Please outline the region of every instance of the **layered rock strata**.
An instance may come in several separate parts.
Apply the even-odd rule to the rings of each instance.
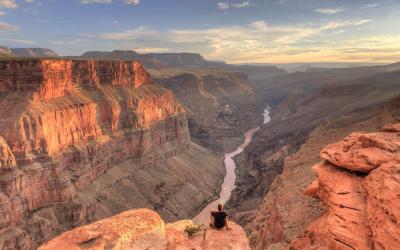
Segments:
[[[329,249],[400,249],[400,243],[400,154],[400,130],[398,125],[393,125],[383,128],[381,132],[371,133],[354,133],[337,143],[329,145],[321,151],[321,156],[324,161],[313,168],[318,178],[307,188],[306,193],[321,200],[325,206],[326,210],[324,214],[309,226],[303,235],[292,242],[292,249],[309,249],[315,247],[325,247]]]
[[[213,250],[217,249],[232,250],[250,250],[248,240],[243,229],[235,223],[231,223],[231,230],[216,230],[208,229],[193,236],[189,237],[185,231],[186,226],[193,226],[193,222],[189,220],[176,222],[169,224],[165,224],[158,214],[153,211],[146,209],[139,209],[124,212],[113,217],[102,220],[86,226],[81,227],[65,233],[58,237],[42,245],[38,250],[69,249],[128,249],[143,250],[147,249],[162,250],[194,249],[201,250]]]
[[[105,201],[111,198],[100,194],[100,191],[119,185],[119,190],[108,193],[135,200],[135,195],[123,188],[124,178],[129,179],[141,190],[140,180],[132,179],[136,172],[148,173],[142,178],[158,178],[155,172],[165,171],[167,177],[173,178],[173,188],[159,180],[151,182],[158,187],[158,193],[146,205],[161,209],[167,209],[163,206],[156,207],[157,203],[164,204],[160,198],[167,199],[177,196],[185,186],[186,178],[193,178],[194,186],[189,189],[194,191],[197,179],[187,174],[185,169],[190,167],[190,161],[185,162],[185,152],[198,152],[200,156],[211,154],[190,143],[185,111],[175,99],[171,91],[151,83],[150,77],[139,62],[115,61],[82,61],[47,59],[15,59],[0,61],[0,232],[0,249],[33,249],[38,244],[63,231],[115,213],[136,205],[149,198],[141,196],[136,203],[122,202],[124,206]],[[219,181],[212,179],[202,185],[206,191],[199,193],[199,198],[208,200]],[[218,178],[224,174],[217,167],[220,159],[210,160],[210,165],[214,170],[208,172]],[[169,170],[161,170],[163,165],[171,169],[174,161],[179,161],[176,167],[185,172],[174,176]],[[131,170],[125,177],[110,178],[120,176],[114,172],[123,168]],[[105,181],[97,181],[102,175]],[[198,209],[194,205],[188,209]],[[175,158],[180,154],[183,158]],[[174,209],[180,205],[174,204]]]

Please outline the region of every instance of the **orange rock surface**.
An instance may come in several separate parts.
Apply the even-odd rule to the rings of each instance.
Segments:
[[[314,167],[317,178],[305,193],[319,199],[325,204],[326,212],[308,227],[304,235],[292,241],[292,249],[308,249],[317,247],[321,248],[336,249],[400,249],[400,159],[400,135],[397,129],[399,124],[384,127],[383,132],[371,133],[354,133],[338,143],[329,145],[320,154],[326,161],[319,164]]]
[[[157,85],[152,84],[149,75],[138,62],[112,61],[79,61],[55,59],[11,59],[0,61],[0,249],[6,245],[10,249],[19,249],[20,244],[34,248],[36,244],[44,241],[68,228],[92,221],[96,214],[96,204],[92,202],[85,204],[73,202],[78,192],[115,164],[128,159],[136,159],[142,167],[146,167],[164,159],[154,157],[150,154],[166,144],[172,153],[187,148],[190,141],[187,125],[186,114],[171,92]]]
[[[113,217],[102,220],[96,222],[73,230],[65,233],[49,242],[39,247],[38,250],[52,250],[56,249],[60,250],[97,249],[154,249],[165,249],[167,244],[165,237],[164,222],[156,212],[146,209],[139,209],[124,212]]]
[[[243,229],[238,225],[232,222],[230,224],[232,230],[218,230],[208,229],[204,232],[200,232],[190,237],[184,231],[187,226],[192,226],[193,222],[189,220],[181,221],[165,225],[163,221],[158,214],[153,211],[146,209],[139,209],[124,212],[116,216],[109,218],[72,230],[61,235],[39,247],[39,250],[68,249],[68,250],[91,249],[128,249],[143,250],[148,249],[159,250],[183,250],[187,249],[194,250],[250,250],[248,239]]]

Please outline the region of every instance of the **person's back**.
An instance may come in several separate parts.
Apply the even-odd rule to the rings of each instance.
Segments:
[[[211,213],[213,217],[213,223],[215,228],[220,229],[224,227],[225,227],[226,219],[228,215],[227,214],[225,211],[213,211]]]
[[[223,207],[220,203],[218,206],[218,211],[211,211],[211,216],[212,222],[211,220],[210,226],[215,228],[218,229],[225,227],[228,229],[228,223],[227,221],[228,215],[224,210],[223,212]]]

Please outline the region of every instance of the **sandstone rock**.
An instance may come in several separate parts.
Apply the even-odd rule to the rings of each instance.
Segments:
[[[230,224],[232,230],[219,230],[207,229],[206,232],[200,232],[190,238],[184,231],[187,226],[192,226],[193,222],[189,220],[180,221],[164,225],[164,222],[156,212],[145,209],[137,209],[124,212],[116,216],[99,221],[92,224],[74,229],[61,235],[39,247],[39,250],[68,249],[112,249],[156,250],[160,249],[171,250],[184,250],[188,249],[193,250],[250,250],[247,237],[243,229],[232,221]]]
[[[225,250],[250,250],[249,243],[245,232],[240,226],[233,222],[229,222],[230,230],[223,229],[219,230],[208,228],[205,232],[201,232],[190,237],[184,231],[187,226],[193,226],[193,221],[179,221],[171,224],[167,224],[166,229],[166,236],[169,243],[168,250],[182,250],[186,249],[197,250],[214,250],[218,249]]]
[[[321,157],[326,160],[337,166],[353,171],[368,173],[379,166],[392,160],[400,161],[399,151],[400,147],[400,135],[393,133],[372,133],[370,134],[354,133],[338,143],[329,145],[322,150]]]
[[[164,223],[158,214],[153,211],[145,209],[131,210],[86,226],[81,227],[65,233],[38,248],[41,250],[66,249],[132,249],[141,250],[150,249],[154,250],[166,248],[167,243],[165,239]]]
[[[238,225],[230,221],[229,225],[231,229],[229,230],[218,230],[208,229],[205,234],[205,239],[203,245],[204,250],[222,249],[229,250],[250,250],[249,243],[246,234],[242,228]]]
[[[364,185],[367,191],[367,215],[369,228],[372,234],[373,246],[374,249],[400,249],[400,169],[400,164],[391,162],[383,165],[369,174],[365,179]]]
[[[326,212],[308,227],[303,236],[294,240],[291,245],[292,249],[326,248],[331,249],[400,249],[400,243],[400,195],[400,169],[398,148],[400,141],[400,137],[395,129],[384,129],[385,132],[375,133],[354,133],[341,142],[329,146],[322,151],[323,158],[329,161],[319,164],[314,167],[317,178],[308,189],[306,193],[321,200],[325,204]],[[360,174],[359,172],[369,173],[368,175]]]
[[[16,161],[15,157],[12,152],[4,138],[0,136],[0,172],[5,170],[9,170],[15,168],[16,166]]]
[[[190,141],[185,111],[175,98],[172,92],[152,83],[149,74],[139,62],[115,61],[78,61],[58,59],[12,59],[0,61],[0,135],[5,139],[0,139],[0,230],[10,230],[17,227],[23,234],[32,233],[30,249],[34,249],[36,245],[60,232],[83,224],[105,215],[97,213],[96,207],[99,202],[93,199],[81,199],[76,195],[114,165],[129,159],[135,162],[130,168],[149,167],[159,162],[163,162],[187,149]],[[45,208],[49,210],[45,217],[37,217],[38,212]]]

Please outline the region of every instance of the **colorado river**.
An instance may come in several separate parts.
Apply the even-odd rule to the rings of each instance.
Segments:
[[[197,224],[201,224],[208,225],[210,218],[210,210],[216,210],[218,203],[224,204],[228,201],[235,186],[236,176],[235,170],[236,166],[233,157],[243,152],[243,151],[250,143],[255,132],[259,131],[259,128],[254,128],[245,133],[245,140],[242,145],[241,145],[234,151],[230,153],[225,154],[225,158],[224,161],[226,169],[226,175],[224,179],[218,199],[208,204],[193,220]]]

